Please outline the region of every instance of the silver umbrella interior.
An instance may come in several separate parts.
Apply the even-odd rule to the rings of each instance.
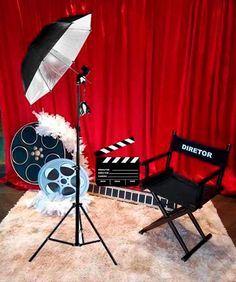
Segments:
[[[40,64],[26,92],[26,96],[31,105],[43,96],[52,90],[55,85],[73,63],[87,38],[90,32],[91,18],[91,14],[90,14],[74,21],[64,33],[49,52],[44,58]]]

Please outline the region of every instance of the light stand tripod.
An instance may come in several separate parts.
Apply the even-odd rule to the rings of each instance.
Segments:
[[[77,74],[77,82],[76,80],[77,88],[77,108],[76,106],[78,116],[77,120],[76,131],[77,136],[76,141],[77,152],[76,153],[76,190],[75,203],[73,203],[71,207],[64,216],[59,222],[34,253],[29,260],[31,262],[47,242],[49,240],[70,245],[73,246],[77,246],[82,247],[80,246],[101,242],[110,257],[115,265],[117,265],[116,261],[97,230],[89,216],[84,208],[82,203],[80,203],[80,149],[79,151],[80,145],[80,87],[81,83],[86,83],[86,76],[89,72],[89,69],[85,66],[81,67],[82,73]],[[57,239],[51,237],[58,228],[66,218],[74,207],[75,209],[75,241],[74,243],[61,240]],[[81,211],[82,211],[89,223],[99,239],[100,240],[94,240],[85,242],[83,232],[82,222],[81,215]],[[79,236],[81,232],[81,241],[80,243]]]

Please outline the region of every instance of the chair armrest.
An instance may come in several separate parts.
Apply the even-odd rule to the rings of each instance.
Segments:
[[[146,165],[152,162],[160,159],[169,155],[170,153],[170,151],[163,153],[149,159],[145,160],[140,164],[142,165]]]
[[[208,176],[204,178],[200,181],[199,180],[198,185],[202,186],[203,185],[207,183],[208,181],[212,179],[218,175],[222,172],[222,169],[219,169],[215,171]]]
[[[142,166],[145,166],[145,177],[148,177],[149,175],[149,164],[154,161],[156,161],[164,157],[168,157],[171,153],[170,151],[163,153],[151,158],[146,160],[141,163]]]

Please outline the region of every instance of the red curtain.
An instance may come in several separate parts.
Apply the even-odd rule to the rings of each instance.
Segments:
[[[116,155],[128,155],[139,156],[143,159],[167,150],[172,130],[185,137],[212,145],[223,147],[230,142],[233,146],[224,180],[225,188],[224,193],[236,195],[236,85],[235,81],[236,49],[236,2],[232,0],[165,0],[98,0],[14,0],[0,2],[1,14],[0,23],[0,103],[4,133],[7,180],[27,189],[29,187],[18,179],[10,163],[10,143],[14,135],[19,128],[29,122],[36,121],[32,111],[45,111],[52,114],[59,113],[75,126],[76,112],[75,106],[76,92],[75,75],[69,70],[51,92],[30,107],[24,95],[21,79],[21,64],[28,46],[43,26],[66,16],[88,12],[92,12],[92,31],[77,59],[75,68],[79,69],[84,63],[92,69],[88,79],[92,82],[87,84],[86,100],[93,112],[81,118],[82,128],[82,135],[87,146],[87,153],[91,166],[94,167],[94,151],[127,137],[134,136],[136,141],[134,145],[122,149]],[[197,167],[186,165],[184,160],[177,163],[189,173]],[[206,174],[205,167],[199,166],[201,176]]]

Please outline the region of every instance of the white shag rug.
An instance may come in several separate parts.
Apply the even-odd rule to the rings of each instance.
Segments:
[[[159,217],[161,211],[142,205],[136,205],[99,197],[92,197],[92,203],[90,204],[89,215],[119,265],[115,266],[101,243],[97,243],[80,247],[75,247],[50,241],[49,240],[32,262],[27,262],[30,257],[59,221],[61,217],[44,215],[26,206],[29,200],[35,198],[35,192],[27,191],[24,195],[10,212],[0,225],[0,282],[7,282],[80,282],[103,282],[108,281],[112,282],[167,281],[215,281],[220,282],[235,281],[236,275],[236,250],[232,242],[222,224],[212,203],[208,203],[203,209],[195,214],[205,232],[211,232],[214,236],[185,263],[180,259],[184,254],[168,225],[163,225],[143,235],[139,235],[138,231]],[[188,217],[184,217],[176,222],[188,246],[193,245],[199,238]],[[53,237],[63,240],[74,242],[74,227],[75,219],[69,216]],[[86,219],[82,216],[85,240],[98,239]]]

